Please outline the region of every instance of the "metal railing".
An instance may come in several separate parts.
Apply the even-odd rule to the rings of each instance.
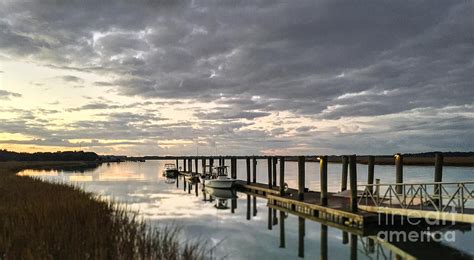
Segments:
[[[395,207],[405,209],[413,209],[428,210],[440,212],[448,212],[465,213],[467,202],[474,200],[474,181],[469,181],[465,182],[443,182],[421,183],[402,183],[380,184],[371,184],[357,185],[364,188],[363,193],[359,195],[358,204],[363,205],[381,207]]]

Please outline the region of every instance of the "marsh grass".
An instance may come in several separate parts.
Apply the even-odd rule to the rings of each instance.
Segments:
[[[19,170],[27,168],[37,168],[68,164],[70,166],[75,163],[46,163],[9,162],[0,164],[0,259],[199,259],[204,258],[205,252],[202,246],[196,243],[178,241],[179,229],[174,227],[161,229],[152,227],[139,218],[137,213],[115,203],[102,200],[96,196],[71,185],[47,183],[28,177],[15,175]]]

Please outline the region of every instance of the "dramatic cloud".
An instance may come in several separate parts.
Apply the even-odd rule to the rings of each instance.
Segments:
[[[62,139],[84,137],[83,131],[104,131],[100,138],[128,139],[157,142],[175,139],[207,143],[211,140],[232,138],[239,151],[259,152],[252,143],[264,140],[267,151],[279,151],[284,148],[299,147],[304,151],[318,148],[338,152],[367,149],[379,152],[386,152],[404,148],[386,139],[406,140],[407,149],[471,149],[464,144],[472,145],[472,125],[468,122],[473,120],[474,70],[473,5],[471,1],[419,1],[407,3],[402,1],[348,1],[332,0],[291,2],[285,1],[75,1],[59,4],[55,1],[3,1],[0,6],[0,53],[12,59],[29,60],[48,68],[63,71],[62,81],[85,89],[106,89],[111,93],[149,103],[145,106],[116,103],[95,102],[65,108],[66,112],[123,110],[122,117],[112,113],[107,121],[100,118],[76,120]],[[149,111],[155,109],[189,112],[172,122],[162,122],[163,118],[149,118]],[[96,76],[90,79],[67,74],[86,73]],[[156,103],[155,98],[172,100],[168,104]],[[116,133],[108,133],[107,128],[120,128]],[[174,115],[162,114],[165,119],[173,119]],[[0,98],[13,96],[0,93]]]
[[[11,92],[3,90],[0,89],[0,99],[9,99],[13,97],[21,97],[22,95],[18,93]]]
[[[82,83],[83,83],[83,80],[80,78],[76,76],[69,75],[65,75],[65,76],[60,77],[63,81],[67,82]]]

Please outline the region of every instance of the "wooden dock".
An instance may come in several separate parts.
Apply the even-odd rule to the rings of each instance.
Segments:
[[[356,259],[358,248],[358,241],[362,242],[365,252],[373,255],[376,251],[388,249],[398,259],[434,258],[441,255],[452,255],[459,259],[471,259],[468,254],[434,240],[427,243],[419,243],[415,246],[411,243],[401,241],[387,240],[379,237],[379,232],[407,232],[429,230],[433,232],[438,231],[457,230],[462,231],[471,230],[471,225],[463,223],[443,223],[433,226],[428,223],[421,223],[415,226],[407,225],[394,225],[381,223],[376,214],[360,210],[356,213],[352,212],[349,205],[350,198],[345,194],[328,193],[327,206],[322,206],[320,192],[304,191],[304,201],[298,199],[298,190],[288,188],[282,196],[279,187],[274,186],[269,189],[268,184],[254,183],[249,184],[245,181],[236,180],[235,184],[240,197],[246,196],[246,220],[250,221],[257,216],[257,198],[267,199],[268,215],[267,229],[271,230],[277,226],[279,227],[279,248],[286,246],[285,223],[288,213],[298,217],[298,257],[305,257],[305,235],[306,231],[305,224],[306,220],[317,222],[321,225],[320,241],[321,259],[327,259],[328,243],[328,226],[342,231],[342,244],[349,244],[351,259]],[[202,191],[204,201],[210,202],[217,201],[202,185],[200,190],[199,183],[187,178],[194,173],[182,172],[176,182],[177,184],[182,181],[185,192],[190,193],[194,189],[196,197]],[[236,212],[238,200],[237,196],[229,199],[231,203],[230,207],[220,209],[229,209],[232,214]]]
[[[321,192],[310,191],[304,192],[304,200],[298,200],[298,190],[289,188],[284,195],[280,195],[279,187],[275,187],[271,189],[266,185],[261,183],[254,183],[248,184],[243,181],[236,181],[235,185],[240,190],[246,191],[261,195],[268,199],[268,205],[274,208],[285,209],[295,214],[299,213],[302,214],[306,217],[314,217],[321,221],[334,223],[340,226],[354,227],[362,229],[365,224],[374,223],[378,219],[377,214],[363,211],[359,211],[356,213],[351,212],[350,205],[350,198],[342,196],[334,196],[334,193],[328,193],[328,206],[324,206],[320,204],[321,198]]]
[[[173,157],[182,174],[189,175],[206,174],[198,171],[201,164],[201,171],[205,171],[206,166],[223,166],[230,161],[230,178],[237,179],[237,160],[246,160],[246,180],[237,180],[235,184],[239,190],[267,199],[269,207],[285,210],[297,215],[303,215],[308,218],[313,218],[342,227],[361,229],[370,226],[377,225],[381,215],[391,215],[401,217],[410,217],[417,216],[421,219],[429,219],[450,220],[454,222],[474,223],[474,209],[465,208],[466,201],[474,201],[474,181],[453,184],[457,186],[457,192],[446,195],[447,191],[443,186],[449,183],[442,183],[443,161],[443,155],[439,153],[433,158],[434,172],[434,182],[421,184],[417,188],[403,182],[403,154],[394,155],[395,173],[395,184],[389,187],[395,195],[389,199],[390,203],[395,198],[400,199],[399,204],[386,203],[385,197],[378,201],[373,198],[375,194],[381,195],[380,188],[388,184],[382,184],[375,177],[374,165],[377,160],[377,156],[367,156],[368,182],[364,185],[357,185],[357,165],[358,160],[356,155],[341,156],[339,160],[342,164],[341,181],[341,188],[339,193],[328,192],[328,185],[327,181],[329,156],[322,155],[311,158],[307,156],[215,156]],[[320,162],[320,191],[309,191],[305,186],[305,164],[307,160]],[[297,181],[298,187],[287,187],[285,180],[285,160],[290,159],[298,164]],[[259,172],[258,175],[267,177],[267,183],[256,183],[257,169],[257,159],[268,161],[267,172]],[[420,209],[415,208],[411,203],[418,200],[422,202],[420,206],[431,204]],[[462,209],[457,212],[448,212],[454,207]],[[432,185],[429,192],[425,186]],[[405,200],[411,202],[404,205]],[[336,156],[331,156],[333,161]]]

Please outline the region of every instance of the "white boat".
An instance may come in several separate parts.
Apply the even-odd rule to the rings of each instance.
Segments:
[[[205,186],[208,187],[220,189],[228,189],[232,188],[236,180],[234,179],[228,178],[227,170],[228,166],[218,166],[220,167],[215,167],[216,172],[213,173],[213,177],[210,179],[205,181]]]
[[[166,164],[165,165],[165,169],[163,171],[163,176],[167,178],[176,178],[178,176],[179,172],[175,165],[176,164],[168,163]]]

